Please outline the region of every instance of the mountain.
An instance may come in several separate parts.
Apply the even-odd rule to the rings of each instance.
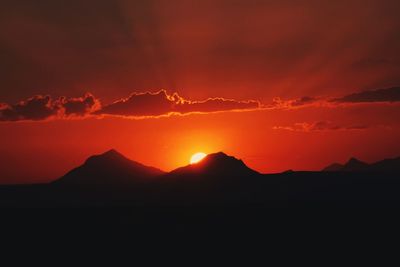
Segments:
[[[355,158],[351,158],[344,166],[343,172],[344,171],[367,171],[370,166],[370,165]]]
[[[388,159],[371,164],[352,158],[347,163],[330,165],[321,172],[296,172],[292,171],[276,174],[260,174],[245,165],[243,161],[222,152],[207,155],[200,163],[185,166],[168,173],[130,160],[113,149],[105,153],[88,158],[83,165],[71,171],[52,184],[16,186],[12,187],[0,187],[0,206],[32,207],[168,207],[290,207],[335,205],[372,206],[376,205],[397,207],[400,202],[400,184],[398,178],[400,170],[400,158]]]
[[[201,175],[208,176],[240,177],[244,177],[251,176],[259,174],[259,173],[251,169],[245,165],[243,161],[235,158],[236,157],[229,156],[222,152],[217,153],[209,154],[203,160],[196,164],[191,164],[174,170],[167,175],[176,176],[197,176]]]
[[[165,173],[157,168],[147,166],[131,160],[127,158],[115,150],[112,149],[102,154],[89,157],[84,164],[74,169],[59,179],[54,182],[54,184],[63,185],[94,185],[98,186],[103,185],[126,185],[145,182],[155,177],[159,177]]]
[[[332,164],[326,167],[321,171],[326,172],[339,172],[337,171],[346,172],[400,172],[400,157],[392,159],[387,159],[370,164],[361,161],[355,158],[352,158],[344,165],[337,163]]]
[[[71,171],[61,178],[53,183],[58,186],[57,197],[61,203],[73,203],[78,202],[84,205],[88,203],[96,205],[102,204],[129,203],[156,205],[178,205],[222,203],[230,203],[237,202],[246,197],[250,199],[254,195],[250,193],[242,194],[244,189],[252,186],[260,179],[251,179],[259,176],[259,173],[247,167],[242,161],[221,152],[207,155],[201,162],[176,169],[169,173],[165,173],[160,170],[129,160],[115,150],[111,150],[103,154],[91,157],[81,166]],[[248,189],[247,192],[253,192],[253,189]]]
[[[188,165],[174,170],[168,173],[163,176],[159,185],[159,192],[153,195],[161,196],[160,201],[165,204],[174,206],[187,205],[230,205],[234,203],[246,203],[252,200],[256,195],[255,191],[262,187],[254,186],[263,180],[260,174],[246,166],[243,161],[227,155],[222,152],[207,155],[204,159],[197,163]],[[270,189],[263,190],[263,194],[268,194]]]

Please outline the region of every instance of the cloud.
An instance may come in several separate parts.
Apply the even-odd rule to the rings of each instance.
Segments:
[[[311,97],[307,96],[295,99],[283,100],[279,97],[275,97],[270,105],[266,105],[265,107],[271,109],[295,109],[314,106],[315,107],[328,107],[333,108],[338,106],[347,105],[357,104],[362,103],[368,104],[383,103],[395,103],[400,102],[400,87],[393,87],[391,88],[370,90],[349,94],[338,98],[328,97]]]
[[[154,93],[147,92],[145,93],[132,93],[129,98],[119,100],[107,105],[101,105],[100,100],[88,92],[83,97],[71,98],[61,97],[57,99],[53,99],[49,96],[43,96],[39,95],[20,102],[14,105],[10,105],[5,103],[0,103],[0,121],[9,121],[40,120],[55,119],[80,118],[88,116],[96,116],[107,115],[137,118],[167,116],[173,114],[208,113],[213,112],[255,110],[263,108],[260,102],[254,100],[244,101],[240,101],[232,99],[227,99],[219,97],[211,98],[201,101],[193,101],[185,99],[176,93],[169,95],[164,89]]]
[[[333,108],[345,105],[352,105],[360,103],[400,103],[400,87],[392,87],[394,88],[372,90],[351,94],[338,98],[304,96],[299,98],[284,100],[276,96],[270,104],[263,104],[256,100],[239,100],[220,97],[210,98],[203,100],[191,100],[181,97],[178,93],[168,94],[166,90],[155,92],[133,93],[127,98],[120,99],[110,104],[103,105],[94,95],[87,93],[83,97],[71,98],[61,97],[53,100],[50,96],[37,95],[13,105],[5,103],[0,103],[0,121],[43,120],[54,118],[62,119],[69,118],[80,118],[88,116],[119,116],[129,118],[150,118],[164,116],[169,116],[173,114],[183,115],[183,114],[240,111],[269,110],[290,110],[313,107],[326,107]],[[322,121],[314,123],[298,123],[293,126],[277,126],[274,128],[298,131],[358,129],[361,127],[342,127]]]
[[[344,126],[335,124],[329,121],[317,121],[319,122],[307,123],[308,122],[296,123],[291,126],[274,126],[273,129],[276,130],[285,130],[299,132],[307,132],[324,131],[345,130],[363,130],[369,128],[369,126],[365,125],[356,125]]]
[[[87,114],[89,114],[95,111],[101,107],[100,101],[93,96],[92,94],[88,93],[83,96],[84,97],[66,99],[68,98],[63,97],[58,100],[59,104],[64,110],[64,114],[67,116],[83,116]]]
[[[381,89],[364,91],[343,96],[344,97],[332,99],[331,102],[342,103],[366,103],[371,102],[369,103],[376,102],[399,102],[400,100],[400,87],[393,87],[391,88]]]
[[[34,121],[45,120],[53,118],[65,118],[77,116],[78,117],[82,117],[89,114],[99,107],[100,109],[100,104],[99,100],[95,99],[94,96],[88,93],[85,96],[77,98],[71,98],[61,97],[58,99],[52,99],[49,95],[45,96],[37,95],[13,105],[6,104],[4,103],[0,104],[0,121],[21,121],[30,120]]]
[[[305,96],[300,98],[287,100],[283,100],[279,97],[275,97],[272,104],[266,106],[267,108],[276,109],[293,109],[320,104],[323,102],[321,99],[314,97]]]
[[[58,111],[58,107],[53,104],[50,96],[42,96],[38,95],[25,100],[18,103],[14,105],[10,105],[4,104],[0,108],[0,121],[8,121],[31,120],[43,120],[56,115]]]
[[[134,117],[161,116],[176,113],[181,114],[196,113],[194,112],[204,113],[225,111],[246,110],[253,110],[261,108],[261,104],[257,101],[252,100],[246,101],[240,101],[231,99],[219,98],[210,98],[203,101],[193,101],[182,98],[176,93],[169,95],[165,90],[161,90],[155,93],[145,92],[147,93],[134,93],[128,98],[119,100],[109,105],[104,106],[101,110],[97,111],[96,114],[125,116],[130,117]]]

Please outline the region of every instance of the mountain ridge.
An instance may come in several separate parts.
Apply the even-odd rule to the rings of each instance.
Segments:
[[[130,160],[115,149],[111,149],[103,153],[91,156],[86,159],[83,164],[73,169],[60,178],[52,182],[53,184],[64,185],[94,185],[98,186],[103,185],[111,186],[116,185],[134,185],[141,184],[160,179],[168,181],[168,178],[187,179],[187,177],[202,177],[202,179],[216,180],[231,179],[237,177],[253,177],[262,174],[248,167],[242,160],[228,155],[223,152],[212,153],[207,155],[203,160],[195,164],[190,164],[173,170],[168,173],[154,167],[144,165],[138,162]],[[365,172],[369,171],[380,172],[400,172],[400,157],[391,159],[386,159],[370,164],[364,162],[352,157],[345,164],[335,163],[328,166],[321,170],[321,172]]]
[[[345,164],[335,163],[329,165],[321,170],[323,172],[366,172],[370,171],[375,172],[400,172],[400,157],[385,159],[372,163],[367,163],[360,160],[352,156]]]
[[[91,156],[87,158],[83,164],[73,169],[63,176],[53,182],[53,184],[64,185],[104,185],[110,185],[117,184],[126,185],[151,181],[155,179],[165,180],[166,177],[179,177],[193,176],[228,177],[249,176],[260,175],[257,171],[253,170],[247,166],[243,161],[232,156],[229,156],[223,152],[212,153],[207,155],[203,160],[195,164],[190,164],[176,169],[169,172],[165,172],[153,167],[147,166],[129,159],[113,148],[101,154]]]

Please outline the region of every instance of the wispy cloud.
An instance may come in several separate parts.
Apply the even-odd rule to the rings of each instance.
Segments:
[[[311,122],[313,123],[304,122],[296,123],[292,125],[286,126],[274,126],[273,129],[276,130],[285,130],[299,132],[306,132],[325,131],[346,130],[363,130],[369,128],[369,126],[367,125],[341,125],[333,123],[329,121],[320,121],[316,122]]]
[[[198,112],[201,113],[205,113],[227,111],[235,111],[260,109],[261,105],[258,101],[252,100],[246,101],[242,101],[231,99],[227,99],[219,97],[215,98],[211,98],[201,101],[192,101],[184,98],[175,93],[170,95],[165,90],[161,90],[155,93],[145,92],[147,93],[134,93],[128,98],[119,100],[109,105],[103,106],[103,108],[97,111],[96,114],[109,115],[116,115],[130,117],[136,117],[161,116],[175,113],[180,114],[185,114]]]
[[[294,99],[284,100],[279,97],[275,97],[272,102],[272,104],[266,105],[265,106],[266,108],[273,109],[294,109],[306,107],[311,106],[319,105],[324,102],[324,100],[316,97],[312,97],[306,96],[300,98]]]

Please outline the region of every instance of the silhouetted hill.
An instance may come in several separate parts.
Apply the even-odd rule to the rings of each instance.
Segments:
[[[253,194],[254,189],[253,185],[262,177],[262,175],[246,166],[243,161],[227,155],[222,152],[207,155],[203,160],[196,164],[192,164],[174,170],[164,175],[161,182],[158,186],[159,190],[155,195],[161,196],[164,201],[158,201],[169,205],[223,205],[242,202],[245,203],[251,200],[255,194]],[[267,193],[269,189],[263,191]]]
[[[365,171],[369,166],[368,164],[359,160],[355,158],[351,158],[344,166],[343,172],[344,171]]]
[[[196,164],[192,164],[176,169],[172,171],[167,175],[172,176],[185,176],[189,175],[191,176],[195,175],[214,176],[221,176],[236,177],[240,176],[245,177],[260,174],[245,165],[243,161],[235,158],[236,157],[229,156],[222,152],[217,152],[219,153],[210,154],[206,156],[203,160]]]
[[[324,168],[322,171],[327,172],[372,172],[400,172],[400,157],[392,159],[387,159],[370,164],[361,161],[355,158],[351,158],[347,163],[343,165],[338,163],[335,163]]]
[[[89,157],[84,164],[74,169],[59,179],[54,182],[54,184],[61,185],[91,185],[95,186],[108,185],[127,185],[139,182],[145,182],[153,178],[164,174],[164,172],[156,168],[147,166],[131,160],[127,158],[115,150],[111,150],[102,154]]]
[[[50,185],[0,187],[0,206],[42,206],[107,207],[134,206],[159,207],[204,206],[213,207],[220,206],[271,207],[343,205],[348,206],[379,206],[392,205],[397,206],[400,201],[400,182],[398,177],[400,158],[382,160],[371,165],[353,158],[343,165],[337,164],[329,166],[322,172],[302,172],[290,171],[278,174],[260,174],[246,166],[244,162],[222,152],[207,155],[201,162],[176,169],[169,173],[129,160],[114,149],[105,153],[88,158],[85,163]]]
[[[207,155],[201,162],[176,169],[168,174],[157,169],[129,160],[115,150],[111,150],[103,154],[91,157],[81,166],[73,170],[52,184],[57,185],[59,198],[63,203],[71,203],[77,200],[82,204],[97,205],[122,203],[154,205],[186,205],[210,203],[232,203],[244,198],[240,191],[252,184],[256,179],[262,177],[259,173],[249,168],[241,161],[222,152]]]

